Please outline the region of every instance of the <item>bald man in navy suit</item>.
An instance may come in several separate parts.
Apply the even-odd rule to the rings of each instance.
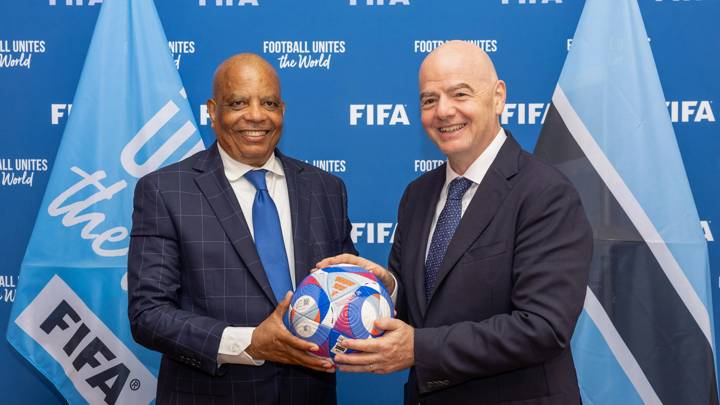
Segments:
[[[499,80],[491,60],[480,48],[466,42],[450,41],[429,54],[420,67],[419,80],[422,123],[428,135],[447,158],[447,163],[408,184],[398,208],[398,225],[389,261],[389,272],[373,262],[345,254],[318,262],[319,268],[338,262],[352,262],[373,271],[391,291],[396,291],[398,318],[378,320],[376,326],[387,331],[383,337],[369,340],[348,340],[343,344],[362,353],[338,356],[334,358],[342,371],[384,373],[411,368],[405,390],[405,404],[579,404],[581,400],[569,342],[584,301],[592,247],[592,233],[577,193],[569,181],[558,171],[522,150],[511,134],[499,125],[506,97],[506,84]]]
[[[285,106],[281,98],[279,80],[272,66],[256,54],[241,54],[228,59],[217,70],[213,84],[213,98],[208,101],[208,109],[217,140],[209,149],[143,177],[136,186],[128,270],[129,314],[133,336],[140,344],[163,354],[158,379],[157,404],[252,404],[315,405],[336,403],[334,366],[329,361],[307,354],[319,348],[291,335],[282,322],[293,289],[320,258],[345,252],[356,253],[350,235],[345,186],[339,178],[283,154],[275,148],[281,136]]]

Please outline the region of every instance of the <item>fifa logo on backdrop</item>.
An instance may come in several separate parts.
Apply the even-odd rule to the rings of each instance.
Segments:
[[[397,223],[386,223],[382,222],[376,223],[371,222],[367,223],[352,223],[351,236],[352,241],[356,244],[360,242],[370,244],[376,244],[393,243],[395,232],[397,227]]]
[[[506,103],[503,111],[501,115],[501,125],[507,125],[512,118],[514,124],[518,124],[522,125],[527,124],[534,124],[543,123],[551,103]]]
[[[349,110],[349,124],[352,126],[363,124],[370,126],[397,125],[410,125],[405,105],[401,104],[351,104]]]
[[[216,6],[235,6],[233,5],[241,6],[250,5],[255,6],[259,6],[258,1],[259,0],[210,0],[210,4],[214,4]],[[199,0],[198,6],[206,6],[209,0]]]
[[[683,100],[681,101],[666,101],[666,105],[668,108],[672,122],[690,123],[691,122],[697,123],[705,121],[706,122],[717,122],[712,107],[712,102],[708,100],[692,101],[694,100]]]
[[[354,6],[360,5],[373,6],[379,6],[388,5],[393,6],[398,4],[408,6],[410,5],[410,0],[349,0],[349,5]]]
[[[43,40],[0,40],[0,69],[5,68],[25,68],[30,69],[34,54],[45,53],[46,49],[46,42]]]
[[[84,5],[93,6],[97,4],[102,4],[103,0],[49,0],[49,5],[56,6],[58,1],[62,4],[69,6],[82,6]]]
[[[61,103],[55,104],[51,104],[51,125],[59,125],[60,121],[60,118],[67,116],[70,112],[72,108],[72,104],[59,104]]]

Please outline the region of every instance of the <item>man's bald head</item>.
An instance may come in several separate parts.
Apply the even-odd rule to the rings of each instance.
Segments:
[[[216,69],[213,80],[213,98],[217,97],[220,90],[231,77],[241,70],[249,73],[257,73],[274,82],[279,92],[280,85],[278,76],[274,68],[263,58],[256,54],[250,53],[242,53],[233,56],[227,59]]]
[[[420,80],[423,81],[423,75],[441,68],[470,68],[476,79],[482,81],[494,82],[498,80],[497,74],[493,63],[489,56],[479,47],[469,42],[457,40],[453,40],[445,43],[432,51],[423,61],[420,68]]]

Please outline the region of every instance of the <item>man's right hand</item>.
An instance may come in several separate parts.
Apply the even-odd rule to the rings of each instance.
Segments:
[[[273,313],[269,316],[253,331],[250,345],[244,351],[255,360],[266,360],[280,363],[298,365],[319,371],[334,372],[335,368],[330,360],[313,356],[307,352],[319,351],[318,346],[294,336],[287,330],[282,320],[290,304],[292,293],[288,292],[284,298],[278,305]]]
[[[345,253],[337,256],[326,258],[316,264],[316,268],[320,269],[334,265],[341,264],[349,264],[361,267],[373,273],[383,284],[388,292],[391,293],[395,290],[395,280],[389,271],[376,263],[364,258],[350,254]]]

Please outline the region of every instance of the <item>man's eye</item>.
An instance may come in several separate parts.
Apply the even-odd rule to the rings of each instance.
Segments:
[[[267,100],[269,101],[265,101],[264,104],[267,109],[273,110],[279,108],[280,104],[279,102],[275,101]]]
[[[462,92],[457,92],[459,93],[455,93],[455,97],[457,98],[461,98],[469,96],[467,95],[469,94]]]
[[[429,98],[425,99],[424,98],[421,102],[422,106],[427,106],[431,105],[435,103],[435,99]]]

